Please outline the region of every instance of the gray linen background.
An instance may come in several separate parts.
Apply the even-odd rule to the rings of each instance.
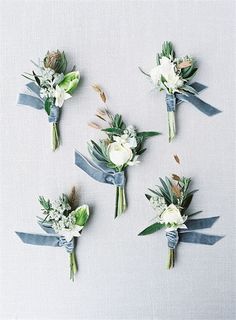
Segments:
[[[234,319],[235,311],[233,304],[235,293],[233,278],[234,267],[235,195],[235,100],[233,96],[235,71],[234,49],[235,1],[5,1],[0,1],[1,94],[1,169],[0,178],[1,222],[0,226],[1,258],[0,290],[1,294],[0,319],[150,319],[163,320]],[[128,124],[135,124],[142,130],[159,130],[163,135],[148,141],[148,149],[140,166],[128,169],[128,191],[129,207],[125,215],[113,221],[115,190],[111,185],[98,184],[73,165],[73,149],[77,148],[86,154],[86,143],[90,138],[98,139],[98,132],[86,126],[101,103],[91,86],[95,81],[103,86],[109,98],[108,103],[112,111],[122,113]],[[174,173],[193,177],[193,187],[200,188],[192,204],[193,210],[204,210],[203,217],[221,215],[220,219],[209,232],[213,234],[226,234],[225,238],[212,247],[200,245],[179,244],[176,268],[170,271],[166,270],[167,247],[165,233],[161,232],[145,237],[137,237],[137,233],[147,226],[155,214],[144,197],[146,189],[157,183],[158,177]],[[65,50],[71,65],[76,64],[81,72],[82,80],[73,98],[64,105],[60,126],[64,145],[54,154],[50,149],[50,128],[44,113],[25,107],[16,107],[16,95],[26,82],[21,76],[21,72],[33,70],[29,59],[35,60],[49,50],[58,49]],[[167,123],[164,95],[152,90],[151,83],[138,71],[138,65],[148,70],[154,66],[155,54],[159,51],[164,40],[172,40],[178,55],[191,54],[198,58],[199,70],[195,79],[210,87],[201,94],[202,98],[223,110],[222,114],[209,118],[187,103],[182,104],[177,113],[178,137],[172,144],[168,144]],[[23,245],[14,234],[14,230],[40,232],[35,216],[41,212],[37,200],[38,194],[56,198],[61,192],[69,192],[73,184],[79,188],[81,203],[88,203],[92,208],[91,220],[78,242],[77,253],[79,265],[79,274],[74,283],[69,281],[67,253],[61,249]],[[179,167],[172,158],[177,153],[183,162]]]

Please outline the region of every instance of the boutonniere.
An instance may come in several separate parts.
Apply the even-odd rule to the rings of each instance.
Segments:
[[[154,190],[150,189],[151,194],[147,194],[145,195],[156,213],[155,222],[142,231],[139,235],[142,236],[151,234],[165,228],[165,230],[169,252],[167,267],[169,269],[174,267],[175,251],[179,242],[184,242],[198,244],[213,245],[223,237],[221,236],[205,234],[196,231],[203,229],[210,228],[215,223],[219,216],[197,219],[191,219],[192,216],[200,213],[203,211],[192,212],[188,209],[194,195],[197,190],[190,191],[191,178],[181,177],[175,174],[173,174],[171,179],[167,177],[164,179],[160,178],[161,185]]]
[[[140,132],[132,125],[127,126],[123,120],[121,115],[117,114],[113,115],[106,106],[98,110],[96,116],[104,122],[104,127],[94,122],[88,124],[92,127],[100,130],[105,134],[105,138],[101,139],[97,143],[91,140],[88,145],[88,149],[93,161],[92,162],[86,159],[79,151],[75,151],[75,164],[79,167],[94,179],[100,182],[116,185],[116,198],[115,217],[119,216],[125,211],[127,206],[125,188],[125,172],[129,166],[133,166],[139,163],[140,156],[145,152],[144,143],[150,137],[158,135],[160,133],[151,131]],[[106,97],[104,92],[99,86],[95,85],[94,88],[99,94],[104,104],[106,103]]]
[[[76,243],[75,238],[80,237],[83,229],[87,222],[89,217],[89,209],[88,205],[83,205],[76,208],[74,204],[75,200],[75,189],[73,188],[69,198],[66,194],[62,194],[57,201],[52,202],[52,201],[41,196],[39,198],[39,202],[42,208],[43,217],[38,217],[38,224],[47,235],[26,233],[22,232],[16,232],[16,233],[24,243],[34,245],[58,247],[64,247],[69,254],[70,260],[70,279],[73,280],[78,269],[75,251],[75,247]]]
[[[180,58],[176,57],[172,42],[164,42],[161,53],[158,53],[156,59],[156,66],[148,73],[145,72],[140,68],[143,73],[150,78],[155,88],[159,89],[161,91],[165,91],[166,95],[166,103],[168,115],[169,143],[174,139],[176,134],[175,115],[177,105],[184,101],[190,103],[203,113],[209,116],[213,116],[221,111],[214,107],[203,101],[197,96],[203,89],[208,88],[199,82],[189,83],[192,79],[198,70],[195,59],[188,55]]]
[[[67,65],[67,60],[64,52],[57,51],[55,52],[48,52],[41,62],[41,60],[37,63],[30,61],[37,67],[37,71],[32,71],[32,74],[28,73],[23,74],[24,77],[31,81],[25,85],[25,91],[19,94],[17,104],[20,105],[29,106],[39,110],[45,110],[48,117],[48,121],[52,124],[52,134],[51,141],[53,152],[59,147],[60,143],[58,124],[60,116],[60,111],[65,101],[66,100],[72,97],[72,93],[78,85],[80,77],[79,72],[74,70],[75,66],[70,72],[66,73]]]

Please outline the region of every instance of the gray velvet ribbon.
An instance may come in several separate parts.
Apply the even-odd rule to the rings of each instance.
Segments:
[[[204,229],[209,228],[214,224],[219,217],[220,216],[216,216],[216,217],[205,218],[199,219],[195,219],[187,220],[185,223],[188,228],[189,229],[182,229],[166,232],[166,235],[168,243],[168,247],[171,249],[175,249],[178,243],[178,242],[182,242],[193,243],[198,244],[213,245],[218,241],[224,237],[222,236],[203,234],[198,232],[190,231],[193,230]]]
[[[176,105],[179,104],[184,101],[190,103],[195,106],[198,110],[209,116],[212,116],[216,114],[221,112],[220,110],[203,101],[195,95],[191,93],[181,94],[183,93],[175,93],[173,94],[166,94],[166,100],[167,110],[168,112],[175,111],[176,109]],[[195,82],[190,85],[199,93],[204,89],[207,88],[206,86],[201,84],[197,82]]]
[[[123,186],[125,183],[125,179],[124,172],[116,172],[114,169],[106,167],[101,164],[95,164],[90,161],[83,156],[79,151],[75,150],[75,164],[86,173],[95,180],[96,180],[103,183],[112,184],[116,186]]]
[[[22,241],[23,242],[27,244],[36,245],[46,246],[61,247],[65,247],[66,251],[69,253],[73,252],[74,248],[74,237],[71,241],[67,242],[65,238],[62,236],[57,235],[53,229],[49,226],[45,226],[41,223],[39,223],[40,227],[47,233],[51,235],[44,235],[28,233],[20,232],[16,232],[16,233]]]
[[[44,106],[45,100],[40,97],[40,87],[33,82],[29,82],[31,83],[27,83],[25,87],[26,87],[25,91],[19,94],[18,97],[17,101],[17,105],[21,105],[33,107],[34,108],[40,110],[44,109]],[[53,123],[57,123],[59,120],[60,114],[60,110],[58,106],[52,105],[50,111],[50,115],[48,115],[48,121]]]

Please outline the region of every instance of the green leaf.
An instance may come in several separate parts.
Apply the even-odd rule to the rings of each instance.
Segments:
[[[112,134],[114,134],[121,135],[123,132],[123,130],[119,128],[111,127],[113,128],[110,128],[102,129],[102,131]]]
[[[159,135],[161,134],[159,132],[151,131],[145,131],[143,132],[138,132],[137,135],[138,137],[142,137],[143,139],[147,139],[147,138]]]
[[[122,116],[118,114],[116,114],[113,119],[112,123],[112,127],[117,128],[124,130],[125,128],[125,124],[122,119]]]
[[[34,71],[32,71],[33,74],[36,82],[40,87],[40,81],[38,77],[35,73]]]
[[[191,216],[204,212],[202,211],[196,211],[198,212],[189,213],[185,213],[185,215],[190,216]]]
[[[138,234],[139,236],[148,235],[153,233],[159,230],[164,227],[164,224],[156,223],[155,223],[151,225]]]
[[[145,194],[145,196],[149,201],[151,199],[151,195],[147,194]]]
[[[153,189],[148,188],[148,190],[157,195],[161,197],[163,197],[163,195],[156,190],[151,190]]]
[[[193,196],[194,195],[191,195],[185,199],[182,203],[182,207],[185,209],[182,210],[182,214],[183,213],[187,210],[191,203]]]
[[[50,115],[52,103],[52,100],[49,98],[47,98],[44,103],[44,108],[48,115]]]
[[[41,205],[45,210],[47,212],[51,210],[52,208],[52,207],[51,203],[49,199],[47,201],[43,196],[39,196],[39,199],[38,200]]]
[[[142,149],[140,151],[136,152],[136,155],[140,155],[143,154],[146,150],[146,148]]]

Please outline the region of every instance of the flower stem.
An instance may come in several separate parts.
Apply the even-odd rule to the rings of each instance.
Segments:
[[[118,215],[119,216],[126,210],[127,206],[126,200],[125,187],[123,186],[120,186],[116,187],[116,202],[115,215],[115,219]]]
[[[73,250],[70,254],[70,280],[74,281],[74,277],[77,272],[78,271],[76,258],[75,253]]]
[[[169,138],[169,142],[171,142],[175,137],[176,132],[175,117],[175,113],[174,111],[170,111],[169,113],[168,111],[168,126]]]
[[[53,123],[52,126],[52,139],[51,137],[52,141],[51,139],[52,145],[52,150],[54,151],[59,147],[60,143],[59,132],[58,128],[57,123]]]
[[[168,259],[167,266],[168,269],[174,268],[175,253],[174,249],[169,249]]]

